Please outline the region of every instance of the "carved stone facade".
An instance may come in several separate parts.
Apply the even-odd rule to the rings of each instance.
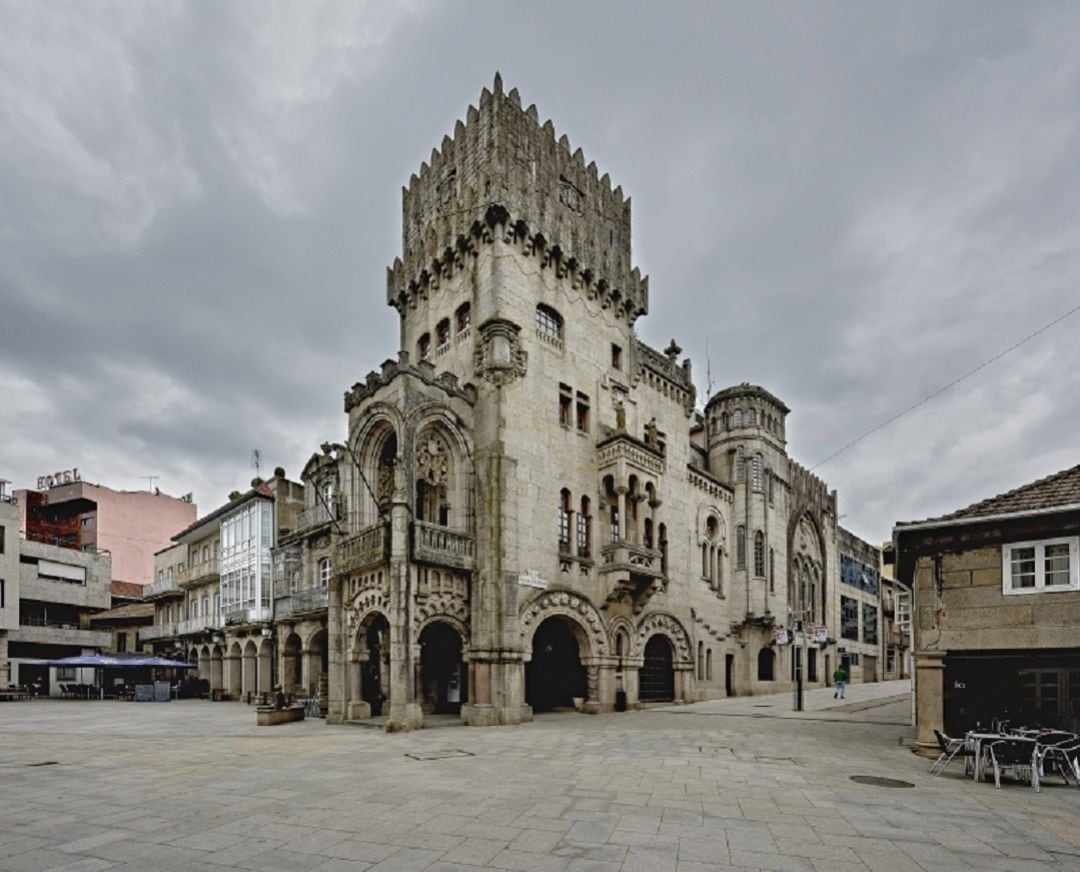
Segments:
[[[572,705],[590,711],[780,690],[790,686],[791,651],[777,646],[777,627],[824,625],[828,641],[811,642],[817,684],[826,682],[835,645],[836,495],[786,455],[786,406],[764,389],[746,384],[716,393],[699,413],[690,365],[674,342],[662,353],[637,338],[634,322],[649,310],[648,282],[630,263],[630,201],[521,100],[497,80],[403,191],[403,254],[387,272],[388,301],[400,315],[400,351],[345,394],[348,433],[342,444],[326,444],[304,472],[311,508],[323,499],[340,508],[326,528],[333,542],[328,612],[329,720],[383,716],[390,730],[417,727],[429,712],[455,712],[470,724],[511,724],[530,719],[534,710]],[[795,559],[813,578],[812,594],[793,602]]]

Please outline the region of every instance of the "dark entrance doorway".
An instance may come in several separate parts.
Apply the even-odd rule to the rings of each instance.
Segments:
[[[563,619],[552,617],[540,624],[533,638],[531,661],[526,664],[526,701],[537,711],[545,711],[557,708],[572,707],[574,697],[586,698],[586,672],[581,663],[578,643],[572,630]]]
[[[734,654],[729,653],[725,655],[725,692],[727,696],[734,696],[733,683],[733,678],[735,658]]]
[[[639,699],[646,702],[661,701],[672,701],[674,697],[674,685],[673,652],[670,644],[664,636],[655,635],[647,641],[644,653],[644,661],[639,674]]]
[[[460,712],[461,704],[467,701],[461,638],[451,626],[442,622],[434,622],[425,627],[420,636],[421,656],[421,679],[420,692],[422,709],[425,713],[456,714]]]
[[[387,619],[381,615],[377,615],[369,624],[365,634],[365,641],[368,657],[362,668],[361,689],[363,700],[370,705],[372,717],[382,716],[384,704],[389,699],[385,683],[384,660],[388,664],[389,652],[389,627]]]

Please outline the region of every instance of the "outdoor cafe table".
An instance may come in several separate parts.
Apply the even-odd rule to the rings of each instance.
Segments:
[[[996,741],[1006,740],[1029,743],[1031,744],[1033,757],[1037,742],[1036,735],[1025,735],[977,732],[972,731],[966,734],[966,740],[973,745],[974,759],[973,758],[974,780],[978,782],[982,780],[983,764],[984,757],[983,748],[984,743],[990,744]]]

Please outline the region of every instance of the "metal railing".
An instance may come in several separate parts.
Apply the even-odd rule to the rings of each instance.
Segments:
[[[389,525],[383,521],[362,530],[340,542],[335,549],[333,565],[336,572],[343,573],[383,564],[389,559]]]
[[[475,538],[467,533],[423,521],[414,521],[413,526],[413,557],[419,561],[466,569],[472,569],[475,559]]]

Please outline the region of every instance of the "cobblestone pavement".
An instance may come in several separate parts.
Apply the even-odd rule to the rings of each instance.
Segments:
[[[902,685],[856,686],[844,702],[814,691],[803,714],[790,713],[790,695],[722,701],[609,715],[551,714],[522,727],[434,729],[394,735],[357,727],[329,727],[319,721],[256,729],[254,710],[240,704],[185,701],[160,704],[48,701],[0,704],[0,870],[271,870],[476,872],[481,869],[587,872],[708,872],[729,869],[907,872],[1080,870],[1080,791],[1053,781],[1039,795],[1024,785],[975,784],[954,767],[940,779],[927,775],[928,762],[911,754]],[[899,789],[853,783],[853,774],[911,781],[913,788]]]

